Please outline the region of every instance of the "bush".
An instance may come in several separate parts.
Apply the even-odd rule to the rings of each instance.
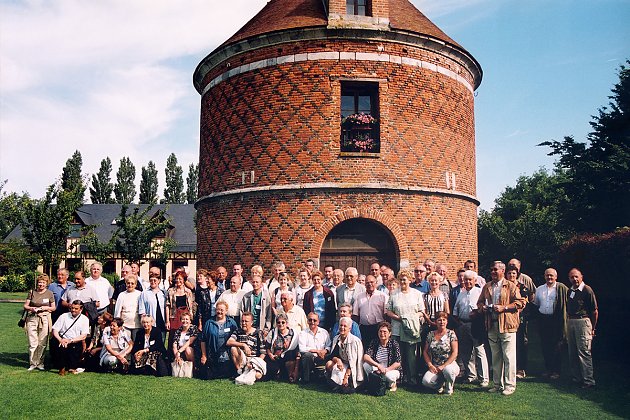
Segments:
[[[106,278],[113,286],[116,282],[116,281],[120,280],[120,276],[119,276],[115,273],[101,273],[101,277]]]
[[[11,274],[1,277],[0,278],[0,292],[21,292],[30,290],[38,273],[30,272],[26,274]]]

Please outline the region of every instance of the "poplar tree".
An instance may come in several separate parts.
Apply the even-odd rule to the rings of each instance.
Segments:
[[[166,179],[166,187],[164,191],[164,198],[161,203],[179,204],[183,204],[185,199],[183,180],[183,172],[182,167],[178,165],[177,159],[174,153],[171,153],[168,158],[165,171]]]
[[[82,157],[80,152],[77,149],[67,161],[62,171],[61,182],[61,189],[64,191],[72,191],[77,189],[82,202],[83,200],[83,195],[86,189],[84,185],[81,172],[82,170]]]
[[[108,157],[101,161],[100,168],[97,174],[92,174],[92,186],[90,189],[90,199],[93,204],[108,204],[113,203],[112,195],[114,187],[113,183],[111,181],[111,176],[112,166],[110,158]]]
[[[120,162],[120,166],[117,173],[117,183],[114,188],[114,192],[117,204],[130,204],[134,199],[136,194],[135,183],[136,170],[130,159],[127,157],[123,157]]]
[[[155,204],[158,200],[158,173],[154,163],[150,160],[147,167],[142,167],[141,172],[139,203],[142,204]]]
[[[194,204],[198,197],[198,184],[199,166],[194,164],[190,164],[186,181],[187,183],[187,187],[186,196],[188,204]]]

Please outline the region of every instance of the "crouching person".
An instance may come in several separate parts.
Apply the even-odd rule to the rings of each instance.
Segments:
[[[85,370],[79,367],[80,360],[85,346],[85,341],[90,329],[88,318],[82,314],[83,308],[83,303],[79,299],[72,301],[70,308],[70,312],[62,314],[53,325],[53,335],[57,340],[59,344],[59,348],[58,355],[60,363],[59,375],[64,376],[68,372],[76,374],[83,372]]]
[[[124,323],[123,318],[114,318],[109,327],[106,327],[103,332],[102,341],[103,346],[100,357],[100,364],[102,368],[108,371],[127,372],[129,367],[131,352],[133,347],[133,343],[130,332],[123,327]]]
[[[333,390],[343,393],[353,393],[361,383],[364,377],[364,373],[361,365],[363,358],[363,348],[361,340],[350,333],[353,321],[348,317],[344,317],[339,320],[339,334],[334,337],[332,344],[331,360],[326,363],[326,368]]]
[[[158,328],[153,327],[154,319],[148,315],[144,315],[141,320],[143,331],[138,334],[132,350],[133,358],[133,366],[132,373],[138,374],[151,375],[160,377],[169,375],[168,366],[165,359],[166,353],[166,349],[162,340],[162,333]]]
[[[237,332],[231,335],[226,344],[230,349],[230,356],[238,375],[235,381],[236,384],[245,384],[252,385],[255,381],[261,379],[267,372],[265,360],[266,347],[262,332],[253,326],[253,314],[250,312],[243,312],[240,319],[241,327]]]
[[[319,318],[318,314],[314,312],[310,312],[307,317],[308,329],[299,332],[298,343],[300,354],[300,366],[301,378],[303,383],[309,383],[311,379],[311,373],[316,367],[325,366],[326,357],[330,350],[331,342],[328,332],[324,329],[319,327]]]
[[[370,381],[372,379],[369,375],[373,373],[385,378],[387,382],[389,391],[397,391],[397,382],[401,377],[402,372],[400,347],[397,341],[391,339],[391,323],[384,321],[378,324],[377,339],[372,340],[363,358],[363,367]]]

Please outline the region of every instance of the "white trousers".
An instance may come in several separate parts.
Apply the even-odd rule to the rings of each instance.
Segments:
[[[390,386],[397,381],[400,377],[400,372],[396,369],[389,371],[385,373],[385,376]],[[363,363],[363,368],[367,376],[368,375],[377,370],[377,368],[367,363]]]
[[[488,338],[492,356],[493,380],[495,388],[504,389],[516,389],[516,333],[498,333],[498,321],[494,321],[488,333]]]
[[[433,389],[437,389],[443,384],[445,388],[446,392],[451,391],[456,378],[460,371],[460,369],[456,361],[453,361],[451,364],[447,365],[441,373],[434,374],[429,370],[425,373],[422,379],[422,384],[426,387]]]

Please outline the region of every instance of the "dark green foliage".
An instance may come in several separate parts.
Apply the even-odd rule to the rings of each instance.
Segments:
[[[16,193],[7,194],[1,190],[5,186],[7,181],[5,181],[0,183],[0,240],[5,238],[21,220],[21,212],[22,212],[26,202],[30,200],[28,194],[24,193],[21,196]]]
[[[194,204],[198,197],[198,186],[199,166],[194,164],[190,164],[189,166],[187,178],[186,180],[187,184],[186,198],[188,204]]]
[[[148,166],[141,169],[140,193],[139,198],[139,204],[155,204],[158,200],[158,173],[154,163],[149,160]]]
[[[32,253],[30,249],[23,243],[13,240],[6,243],[0,243],[0,275],[13,274],[20,274],[36,270],[39,260],[38,256]]]
[[[134,199],[136,194],[135,183],[136,170],[135,167],[128,157],[123,157],[120,162],[120,166],[117,173],[117,182],[114,188],[114,193],[116,198],[116,202],[120,204],[130,204]]]
[[[166,180],[166,187],[164,191],[164,197],[161,203],[176,204],[183,204],[185,198],[184,194],[183,175],[182,167],[177,164],[178,162],[174,153],[171,153],[168,158],[165,170]]]
[[[92,204],[109,204],[113,203],[112,195],[114,187],[111,178],[112,165],[109,156],[101,161],[100,167],[98,173],[92,176],[92,186],[90,189],[90,196]]]
[[[81,172],[82,170],[82,157],[80,152],[77,149],[73,154],[71,158],[68,159],[62,171],[61,182],[61,189],[65,191],[71,191],[76,189],[80,191],[81,200],[83,200],[83,194],[85,191],[85,186],[84,186]]]

